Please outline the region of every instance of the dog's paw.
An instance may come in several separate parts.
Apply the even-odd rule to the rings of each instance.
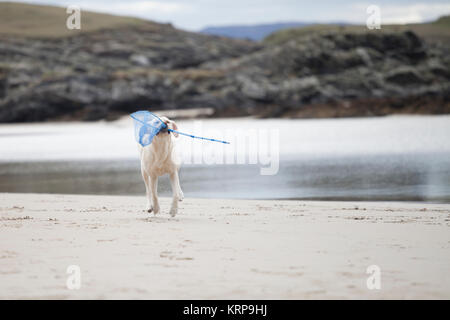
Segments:
[[[183,201],[184,197],[184,195],[182,191],[180,191],[178,195],[178,201],[181,201],[179,202]]]
[[[177,213],[177,209],[173,208],[171,208],[169,213],[171,217],[175,217]]]
[[[153,207],[150,206],[147,210],[148,213],[151,213],[153,211]]]
[[[155,215],[159,213],[160,211],[160,209],[159,204],[158,206],[154,206],[153,208],[153,212]]]

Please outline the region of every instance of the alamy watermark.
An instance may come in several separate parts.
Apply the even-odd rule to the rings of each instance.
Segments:
[[[182,143],[177,143],[176,151],[178,157],[178,161],[184,164],[229,165],[237,164],[240,165],[246,164],[253,165],[259,165],[261,175],[276,175],[279,170],[280,144],[280,137],[279,130],[275,128],[230,128],[225,130],[213,129],[203,129],[203,121],[195,121],[191,132],[195,132],[196,135],[202,136],[219,138],[230,142],[230,144],[225,144],[212,142],[200,143],[194,139],[183,139]]]
[[[71,265],[67,267],[66,273],[69,274],[69,275],[66,281],[66,285],[69,290],[77,290],[81,288],[81,268],[77,265]]]
[[[75,5],[71,5],[67,7],[66,12],[69,15],[66,20],[66,25],[67,29],[72,30],[77,29],[81,29],[81,8]]]
[[[380,290],[381,288],[381,270],[379,266],[377,265],[369,265],[365,273],[370,274],[366,281],[367,288],[370,290]]]
[[[366,24],[367,28],[371,30],[376,29],[381,29],[381,10],[379,6],[377,5],[371,5],[367,7],[366,12],[369,15],[366,21]]]

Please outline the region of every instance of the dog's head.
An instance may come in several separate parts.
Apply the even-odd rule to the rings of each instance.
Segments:
[[[163,116],[159,118],[167,125],[168,129],[177,130],[178,130],[177,123],[176,125],[175,121],[171,120],[166,117]],[[178,137],[178,133],[172,132],[171,133],[176,137]]]

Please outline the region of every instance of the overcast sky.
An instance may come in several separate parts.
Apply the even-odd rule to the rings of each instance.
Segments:
[[[177,27],[189,30],[199,30],[206,26],[242,24],[253,24],[279,22],[340,22],[365,23],[367,16],[366,9],[369,5],[374,4],[380,6],[382,23],[402,23],[423,22],[433,20],[442,15],[450,13],[450,1],[430,0],[420,0],[416,2],[409,0],[383,0],[367,1],[339,0],[249,0],[160,0],[153,1],[137,0],[122,1],[114,0],[61,0],[31,0],[26,2],[40,4],[52,4],[61,6],[78,5],[83,9],[101,12],[139,17],[160,22],[171,22]]]

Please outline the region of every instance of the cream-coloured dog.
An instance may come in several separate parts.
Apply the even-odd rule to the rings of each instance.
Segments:
[[[145,147],[138,145],[140,153],[141,167],[141,172],[146,188],[146,193],[148,204],[147,211],[156,214],[160,213],[160,209],[157,194],[158,177],[165,174],[169,174],[173,196],[171,208],[169,213],[172,217],[176,215],[178,210],[178,202],[182,200],[184,196],[180,186],[178,173],[179,165],[175,157],[174,144],[171,136],[178,137],[177,133],[170,133],[166,130],[161,130],[153,139],[152,143]],[[178,130],[176,123],[166,117],[159,118],[166,124],[169,129]]]

